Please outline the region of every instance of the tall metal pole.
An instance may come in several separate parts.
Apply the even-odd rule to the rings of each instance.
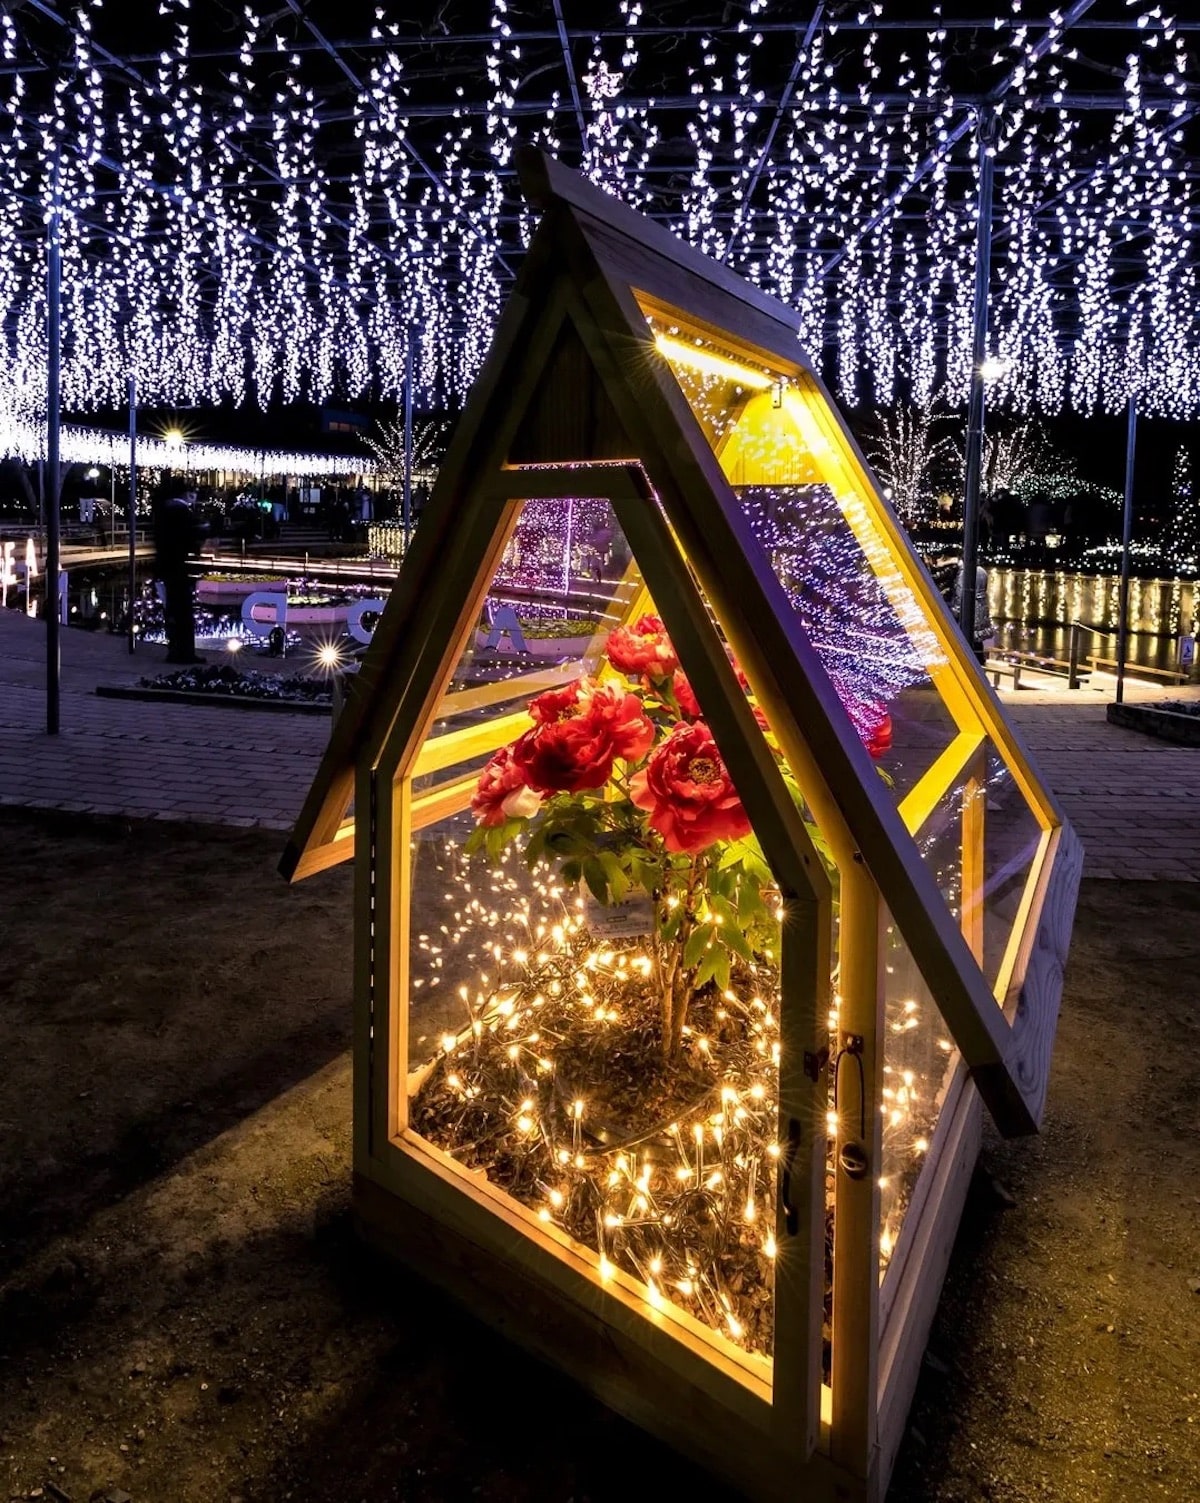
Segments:
[[[1118,630],[1116,702],[1122,703],[1127,652],[1130,560],[1134,513],[1134,479],[1137,417],[1137,392],[1131,390],[1128,407],[1126,456]]]
[[[996,137],[996,116],[992,107],[982,107],[978,119],[979,184],[970,383],[964,486],[962,583],[959,610],[959,624],[968,643],[975,647],[976,574],[978,565],[978,519],[985,408],[985,381],[983,368],[987,353],[988,317],[994,182],[994,148]]]
[[[129,599],[128,650],[130,654],[134,653],[136,642],[134,609],[137,592],[136,567],[136,508],[137,486],[136,461],[137,428],[136,415],[136,376],[130,375],[128,382],[129,422],[129,489],[128,512],[129,564]]]
[[[53,169],[52,198],[47,225],[47,327],[48,349],[47,380],[47,499],[46,629],[47,633],[46,728],[50,736],[59,732],[61,655],[59,603],[60,546],[61,303],[61,222],[59,158],[56,152]]]
[[[413,369],[413,328],[409,327],[405,351],[404,401],[403,421],[404,425],[404,463],[402,512],[405,555],[407,554],[411,531],[412,469]]]

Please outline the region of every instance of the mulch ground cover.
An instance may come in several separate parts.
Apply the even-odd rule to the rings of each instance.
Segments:
[[[728,1496],[588,1398],[356,1243],[349,1218],[351,879],[343,867],[289,889],[275,873],[279,839],[271,835],[0,811],[0,1499],[133,1499],[135,1503],[357,1503],[447,1503],[460,1499],[598,1502],[661,1495],[711,1503]],[[1009,1145],[988,1136],[891,1493],[891,1503],[1190,1500],[1200,1495],[1200,1151],[1200,885],[1084,882],[1043,1136]]]

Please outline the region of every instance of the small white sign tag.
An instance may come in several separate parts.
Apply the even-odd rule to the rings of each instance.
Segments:
[[[584,920],[591,934],[599,939],[615,939],[639,937],[650,933],[654,925],[654,912],[652,900],[644,893],[630,894],[618,902],[607,904],[599,903],[584,882],[581,889],[584,900]]]

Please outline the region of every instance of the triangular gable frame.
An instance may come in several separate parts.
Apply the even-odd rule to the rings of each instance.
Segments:
[[[464,415],[414,545],[364,662],[360,684],[332,738],[282,866],[288,876],[300,876],[350,855],[345,816],[356,760],[378,758],[426,645],[434,648],[455,607],[427,600],[421,584],[450,537],[487,522],[487,476],[497,474],[535,386],[537,367],[568,317],[592,357],[668,522],[753,681],[793,765],[837,789],[840,814],[940,1007],[942,1016],[1002,1132],[1035,1131],[1043,1106],[1057,999],[1053,984],[1044,998],[1024,988],[1012,1023],[1006,1020],[857,737],[666,361],[655,350],[642,306],[650,301],[709,325],[720,338],[828,395],[791,346],[795,322],[787,310],[541,156],[525,169],[547,208],[478,387]],[[1069,929],[1078,847],[1036,778],[977,667],[963,674],[964,648],[939,600],[926,599],[930,618],[974,693],[979,716],[1039,795],[1034,806],[1046,832],[1038,884],[1026,911],[1027,950],[1036,943],[1033,927],[1055,874],[1063,891],[1056,918]],[[918,583],[923,573],[852,442],[831,416],[874,496],[892,544]],[[721,313],[734,298],[740,337],[731,337]],[[751,633],[743,612],[751,599],[763,602]],[[537,286],[549,278],[556,283],[549,299]]]

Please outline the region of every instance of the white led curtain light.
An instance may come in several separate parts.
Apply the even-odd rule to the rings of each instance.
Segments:
[[[994,22],[965,21],[931,0],[926,22],[887,2],[848,7],[746,0],[712,33],[632,0],[613,7],[558,0],[511,14],[504,0],[458,6],[453,33],[421,32],[399,0],[379,5],[369,31],[351,35],[336,6],[293,0],[232,22],[186,0],[96,0],[77,6],[33,0],[0,20],[0,413],[8,424],[43,421],[46,350],[44,231],[57,158],[63,217],[63,402],[68,411],[121,404],[132,373],[144,404],[401,395],[407,339],[414,339],[418,398],[437,404],[463,392],[480,364],[532,219],[520,204],[511,158],[516,140],[531,137],[799,309],[803,341],[851,405],[966,400],[978,149],[969,106],[1002,80],[990,342],[1003,367],[988,400],[1019,411],[1117,411],[1136,384],[1143,412],[1185,417],[1200,407],[1200,346],[1195,268],[1196,181],[1190,145],[1200,88],[1188,47],[1197,25],[1145,0],[1098,0],[1074,20],[1053,8],[998,0]]]

